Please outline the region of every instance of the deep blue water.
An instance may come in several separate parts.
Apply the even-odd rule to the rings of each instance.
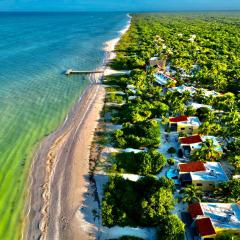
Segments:
[[[37,145],[43,137],[55,130],[64,119],[67,113],[89,83],[88,78],[79,76],[67,77],[61,73],[69,68],[81,70],[91,70],[100,66],[104,58],[104,42],[119,36],[119,32],[127,23],[128,19],[126,14],[122,13],[0,13],[0,239],[18,239],[20,235],[21,216],[25,199],[24,192],[32,154]]]

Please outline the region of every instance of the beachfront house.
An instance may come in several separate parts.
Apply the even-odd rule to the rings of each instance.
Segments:
[[[177,117],[170,117],[169,120],[169,127],[171,132],[175,132],[185,134],[183,135],[188,135],[197,134],[198,132],[199,127],[201,124],[200,119],[199,121],[198,117],[179,116]]]
[[[155,57],[150,58],[149,63],[149,65],[153,67],[157,67],[159,70],[163,70],[164,71],[166,67],[166,61],[165,59],[161,59],[157,56],[153,56]]]
[[[221,94],[215,91],[211,90],[212,91],[205,89],[201,89],[205,96],[208,97],[212,96],[213,97],[221,96]]]
[[[183,94],[185,92],[189,92],[191,97],[192,96],[196,93],[196,88],[192,86],[187,86],[183,85],[181,86],[174,87],[167,89],[172,92],[173,92],[177,91],[178,93]]]
[[[180,86],[169,88],[169,91],[173,92],[176,91],[180,93],[181,94],[188,91],[190,94],[190,96],[194,96],[197,93],[197,88],[196,88],[192,86],[180,85],[182,86]],[[217,92],[212,90],[208,90],[203,88],[199,88],[198,90],[203,93],[206,97],[210,97],[210,96],[214,97],[221,96],[221,94]],[[207,106],[209,106],[208,104]]]
[[[188,103],[187,106],[189,106],[196,110],[200,108],[208,108],[210,110],[214,109],[212,107],[212,106],[204,104],[197,103],[195,102],[190,102],[192,103]]]
[[[219,162],[208,162],[204,163],[200,161],[195,162],[185,163],[178,164],[179,177],[182,187],[186,186],[190,184],[201,187],[203,191],[211,191],[220,183],[225,182],[229,180],[222,166]]]
[[[239,231],[240,227],[240,205],[237,203],[196,203],[189,205],[188,209],[190,214],[193,221],[191,226],[195,229],[200,239],[214,239],[214,238],[218,232],[226,231]]]
[[[128,86],[126,87],[131,93],[136,94],[137,90],[136,92],[136,87],[132,85],[128,84],[130,85],[126,85]]]
[[[163,86],[170,82],[176,83],[177,82],[176,79],[175,79],[170,76],[165,74],[161,71],[160,71],[156,73],[155,72],[154,76],[156,80],[156,83],[162,86]]]
[[[195,151],[201,149],[202,145],[202,143],[206,141],[206,140],[210,140],[212,141],[214,146],[217,151],[222,153],[223,152],[222,148],[219,143],[216,137],[212,136],[208,136],[192,135],[193,136],[183,137],[179,137],[179,140],[180,148],[184,156],[188,156],[187,157]]]

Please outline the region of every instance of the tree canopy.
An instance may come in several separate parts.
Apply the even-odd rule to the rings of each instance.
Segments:
[[[184,240],[185,226],[183,222],[175,215],[169,215],[164,218],[159,227],[158,234],[158,239],[161,240],[167,240],[165,239],[172,240]]]
[[[103,200],[102,205],[102,212],[103,224],[107,226],[119,225],[142,226],[157,226],[164,217],[169,214],[173,208],[174,202],[171,186],[166,186],[166,181],[157,180],[151,177],[145,177],[136,182],[125,180],[121,176],[116,176],[111,178],[109,182],[106,186]]]
[[[122,129],[121,130],[117,130],[114,135],[114,138],[118,147],[123,147],[121,148],[128,147],[138,148],[143,147],[155,147],[159,145],[160,143],[160,127],[159,123],[155,120],[149,120],[149,121],[132,124],[128,123],[124,124]]]
[[[116,159],[115,163],[119,171],[122,169],[127,172],[142,175],[144,176],[150,174],[155,174],[159,173],[164,166],[165,166],[167,161],[165,156],[158,151],[154,149],[150,149],[150,150],[137,153],[130,152],[125,152],[119,153],[116,155]]]
[[[234,179],[227,182],[221,183],[220,183],[215,191],[215,196],[220,198],[227,202],[235,201],[236,202],[240,201],[240,179]]]

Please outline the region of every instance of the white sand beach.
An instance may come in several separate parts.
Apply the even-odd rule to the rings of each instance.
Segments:
[[[89,163],[90,149],[96,127],[100,118],[100,113],[103,107],[105,94],[104,86],[99,83],[98,78],[101,77],[96,75],[91,77],[96,80],[87,88],[85,92],[73,108],[62,125],[52,134],[43,140],[38,149],[35,155],[31,169],[29,184],[29,198],[26,233],[24,233],[25,239],[73,239],[95,239],[99,225],[94,214],[99,206],[94,196],[94,187],[92,184],[89,173]],[[104,48],[107,60],[113,59],[116,55],[113,51],[120,37],[107,42]],[[111,74],[109,67],[106,67],[105,74]],[[130,24],[120,33],[123,34],[129,29]]]

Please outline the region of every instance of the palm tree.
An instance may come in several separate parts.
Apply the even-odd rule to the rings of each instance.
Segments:
[[[215,98],[215,102],[216,108],[217,109],[225,111],[233,111],[235,106],[236,106],[236,98],[234,94],[232,93],[227,93],[222,96]]]
[[[214,144],[212,140],[206,140],[203,145],[202,147],[202,151],[205,151],[206,155],[206,161],[212,161],[216,160],[220,158],[222,154],[217,149],[216,151],[216,146]]]
[[[214,112],[213,111],[209,111],[206,116],[206,121],[208,121],[210,123],[214,123],[216,120],[216,116]]]
[[[224,76],[220,74],[221,75],[218,75],[214,77],[213,78],[213,86],[217,91],[221,91],[225,89],[227,85],[227,80]]]
[[[199,133],[206,135],[209,135],[210,134],[212,129],[212,125],[207,121],[203,122],[199,128]]]
[[[182,115],[184,115],[185,111],[186,113],[186,108],[187,108],[185,104],[181,101],[177,100],[176,99],[173,103],[173,114],[175,115],[179,115],[177,114]]]
[[[240,119],[239,112],[236,110],[232,110],[234,111],[226,112],[226,114],[223,118],[223,121],[226,127],[224,129],[224,135],[226,138],[231,137],[239,136]]]
[[[199,128],[199,133],[206,135],[212,134],[215,135],[220,133],[221,131],[222,133],[222,128],[220,124],[216,123],[209,123],[208,121],[204,121],[206,122],[203,122]]]
[[[168,88],[175,87],[176,86],[176,82],[173,80],[171,79],[166,83],[165,87]]]
[[[207,139],[206,141],[202,143],[202,145],[201,149],[197,150],[198,151],[193,152],[192,157],[191,155],[192,160],[197,161],[215,161],[219,159],[222,155],[222,152],[218,151],[216,148],[216,147],[211,139]]]
[[[238,179],[234,179],[227,182],[221,183],[220,183],[216,189],[215,188],[214,194],[216,197],[224,201],[225,202],[238,202],[240,199],[239,190],[240,192],[240,180]]]
[[[232,160],[232,162],[235,167],[237,171],[240,171],[240,156],[237,156],[235,155]]]
[[[180,192],[183,196],[182,198],[182,202],[187,203],[192,203],[201,202],[201,199],[203,195],[203,193],[200,187],[193,185],[188,185],[188,186],[181,190]]]

